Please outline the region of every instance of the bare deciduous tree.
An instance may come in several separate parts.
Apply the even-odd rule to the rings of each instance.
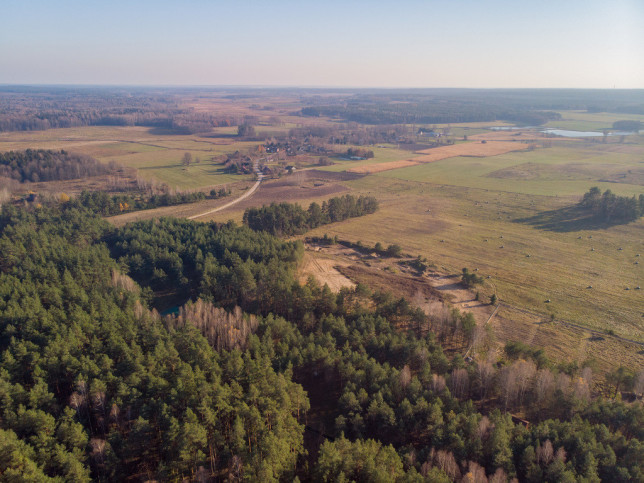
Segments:
[[[139,288],[135,281],[130,277],[126,275],[122,274],[117,270],[113,268],[112,273],[112,285],[118,289],[130,292],[137,293],[139,292]]]
[[[588,400],[590,397],[590,388],[588,384],[587,380],[582,377],[578,377],[573,381],[572,388],[573,393],[576,398],[582,400]]]
[[[453,395],[458,398],[461,399],[467,396],[469,392],[469,377],[466,369],[454,369],[451,374],[450,381],[450,389]]]
[[[504,410],[507,410],[509,406],[513,403],[516,398],[517,390],[517,376],[515,368],[512,366],[507,366],[500,371],[499,380],[500,390],[503,402],[504,402]]]
[[[507,480],[507,475],[503,469],[501,468],[497,468],[494,474],[489,478],[488,483],[507,483],[508,479]]]
[[[216,307],[211,303],[199,299],[194,303],[189,303],[180,308],[178,317],[168,317],[168,324],[172,327],[183,327],[190,324],[198,328],[216,350],[239,348],[244,349],[248,340],[248,336],[256,330],[258,323],[256,316],[243,314],[241,308],[237,307],[232,312],[228,312],[222,308]]]
[[[516,373],[517,381],[518,403],[521,407],[523,403],[524,396],[527,390],[530,386],[534,378],[536,371],[536,364],[531,360],[526,361],[524,360],[520,360],[514,363]]]
[[[555,455],[555,459],[557,460],[565,463],[566,459],[566,452],[564,448],[562,447],[560,447],[557,451]]]
[[[412,377],[410,367],[406,364],[401,371],[399,375],[399,381],[402,388],[405,389],[407,388],[410,382]]]
[[[537,403],[541,405],[542,404],[551,397],[554,387],[554,377],[550,370],[546,369],[542,369],[538,371],[536,376],[534,389]]]
[[[641,397],[644,393],[644,369],[637,374],[637,375],[635,379],[634,386],[634,390],[636,397],[640,396]]]
[[[435,455],[434,460],[434,465],[440,469],[444,472],[453,480],[455,480],[460,477],[460,471],[455,459],[452,453],[442,450],[438,450]]]
[[[477,430],[477,434],[478,438],[482,441],[487,440],[491,432],[494,428],[494,424],[489,420],[487,416],[483,416],[479,422]]]
[[[542,445],[537,445],[536,456],[537,463],[547,466],[552,460],[554,456],[554,450],[551,442],[548,438]]]
[[[438,393],[442,392],[445,388],[446,384],[444,377],[440,375],[434,374],[432,374],[432,377],[431,388],[434,392]]]
[[[567,374],[563,373],[558,373],[556,380],[556,389],[560,390],[564,395],[568,395],[570,391],[570,385],[571,379]]]
[[[477,367],[478,380],[480,387],[480,396],[483,400],[486,396],[490,386],[493,380],[495,372],[495,368],[493,364],[487,361],[483,362],[480,362]]]
[[[466,483],[488,483],[488,479],[485,473],[485,468],[473,461],[468,461],[468,465],[467,472],[460,481]]]
[[[581,373],[581,376],[586,382],[589,387],[592,387],[592,377],[593,379],[592,369],[589,367],[584,367]]]

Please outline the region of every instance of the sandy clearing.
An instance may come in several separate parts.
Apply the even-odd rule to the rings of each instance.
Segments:
[[[486,303],[476,300],[472,292],[461,285],[461,276],[444,275],[436,273],[429,276],[428,277],[435,289],[442,293],[452,306],[456,307],[463,312],[471,312],[473,315],[478,325],[482,325],[486,323],[494,310],[494,307]]]
[[[311,252],[306,252],[300,268],[300,283],[306,283],[308,277],[312,275],[322,284],[327,284],[332,291],[337,292],[343,287],[352,288],[356,286],[350,279],[343,275],[337,270],[336,266],[345,266],[349,265],[338,261],[321,257]]]

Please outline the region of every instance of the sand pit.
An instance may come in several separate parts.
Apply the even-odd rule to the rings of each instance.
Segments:
[[[327,284],[332,291],[337,292],[344,287],[352,288],[356,286],[351,280],[339,272],[335,267],[343,264],[331,259],[319,257],[311,253],[306,253],[300,269],[300,282],[305,283],[309,276],[313,276],[322,284]]]

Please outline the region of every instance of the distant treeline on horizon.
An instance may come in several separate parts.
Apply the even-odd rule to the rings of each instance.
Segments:
[[[225,113],[211,113],[197,112],[181,104],[182,97],[198,93],[211,94],[230,99],[268,98],[276,94],[285,95],[291,94],[301,100],[302,108],[292,113],[304,116],[333,116],[349,121],[370,124],[391,124],[510,121],[520,125],[540,125],[560,115],[553,111],[574,109],[592,112],[609,112],[629,114],[644,114],[644,90],[592,89],[404,89],[270,88],[99,86],[23,86],[7,85],[0,87],[0,132],[41,130],[85,126],[143,126],[175,134],[191,134],[210,131],[215,127],[240,125],[245,119]]]

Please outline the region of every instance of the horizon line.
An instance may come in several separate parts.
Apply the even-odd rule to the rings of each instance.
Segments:
[[[606,87],[483,87],[456,87],[434,86],[363,86],[319,85],[259,84],[145,84],[111,83],[105,84],[83,83],[6,83],[0,82],[0,88],[7,87],[82,87],[143,88],[181,88],[240,89],[311,89],[348,90],[352,89],[369,90],[426,90],[430,89],[443,90],[566,90],[629,91],[644,90],[644,87],[628,88]]]

